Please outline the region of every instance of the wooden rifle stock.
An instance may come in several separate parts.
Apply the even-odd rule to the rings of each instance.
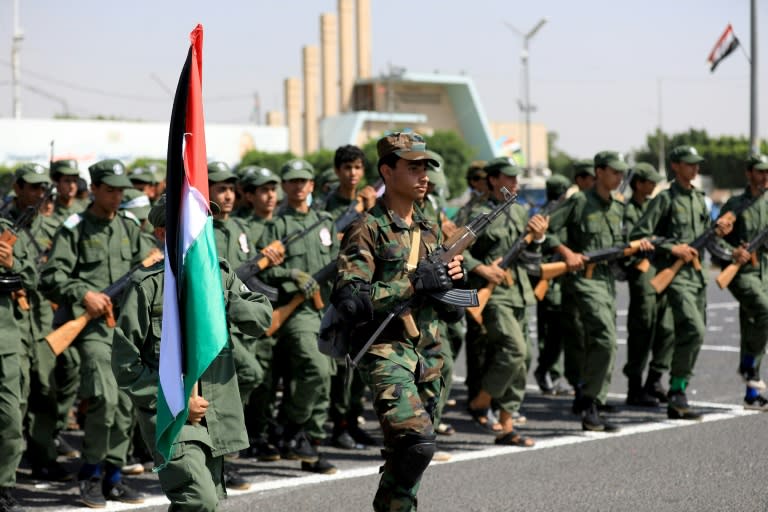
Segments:
[[[12,300],[15,300],[22,311],[29,311],[30,307],[29,303],[27,299],[25,290],[22,289],[11,293]]]
[[[497,285],[489,282],[485,287],[479,289],[477,294],[479,305],[476,307],[465,308],[467,313],[477,324],[482,325],[483,323],[482,312],[487,305],[491,296]]]
[[[715,281],[720,288],[723,289],[727,287],[736,275],[741,268],[742,264],[738,263],[731,263],[724,269],[720,273],[715,280]]]
[[[657,293],[662,293],[669,285],[685,263],[684,259],[677,259],[673,265],[658,272],[654,278],[649,281],[651,285]]]
[[[534,295],[538,301],[542,301],[546,295],[549,288],[549,281],[541,279],[537,284],[534,289]]]
[[[268,336],[272,336],[285,322],[290,316],[306,299],[304,295],[300,293],[293,296],[291,300],[286,304],[274,310],[272,317],[272,321],[270,326],[265,333]],[[319,291],[314,292],[312,297],[315,308],[321,311],[325,306]]]

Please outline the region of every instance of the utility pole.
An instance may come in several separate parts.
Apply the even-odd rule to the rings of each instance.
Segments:
[[[387,109],[389,116],[389,130],[393,130],[395,126],[395,97],[394,82],[401,80],[406,70],[404,67],[400,67],[394,66],[390,63],[388,63],[388,73],[383,77],[386,81],[387,85]]]
[[[750,133],[751,153],[754,155],[760,154],[760,150],[758,126],[758,70],[757,66],[758,60],[757,27],[757,0],[751,0],[751,66],[750,89]]]
[[[529,63],[529,42],[547,21],[547,18],[541,18],[533,28],[526,33],[524,33],[505,21],[505,25],[523,38],[523,47],[521,51],[521,61],[523,77],[523,92],[524,100],[519,100],[518,104],[525,117],[525,127],[526,135],[525,148],[526,168],[530,177],[532,166],[531,143],[531,123],[530,119],[531,113],[535,108],[530,101],[530,86]]]
[[[658,124],[657,129],[658,151],[658,171],[662,176],[666,177],[665,154],[664,135],[662,127],[663,118],[662,115],[662,78],[657,78],[657,98],[658,106],[657,104]]]
[[[21,43],[23,40],[23,35],[19,21],[19,0],[13,0],[13,35],[11,51],[12,81],[12,95],[13,93],[12,107],[13,117],[16,119],[21,119],[20,72],[20,57]]]

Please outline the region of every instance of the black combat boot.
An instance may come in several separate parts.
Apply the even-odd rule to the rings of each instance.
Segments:
[[[618,426],[608,421],[599,414],[597,403],[594,401],[582,411],[582,429],[586,431],[590,431],[610,433],[614,433],[620,430]]]
[[[662,374],[653,370],[649,370],[644,387],[645,392],[649,395],[656,398],[661,403],[667,403],[668,399],[667,395],[667,391],[664,387],[661,380],[662,378]]]
[[[632,376],[628,378],[628,390],[626,400],[626,405],[630,406],[645,407],[655,407],[659,406],[659,400],[654,396],[646,392],[645,388],[642,385],[642,381],[641,376]]]

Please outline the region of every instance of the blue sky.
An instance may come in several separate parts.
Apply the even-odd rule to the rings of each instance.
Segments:
[[[520,96],[520,38],[504,25],[504,21],[526,31],[544,16],[549,20],[530,44],[531,99],[538,109],[532,118],[558,133],[560,147],[576,157],[587,157],[602,149],[630,150],[641,145],[658,123],[659,80],[661,84],[662,126],[672,132],[702,127],[712,134],[749,135],[749,65],[741,49],[732,55],[711,75],[705,59],[729,21],[749,54],[749,0],[654,0],[636,1],[572,0],[508,1],[372,0],[372,67],[375,74],[384,73],[388,63],[416,72],[465,73],[473,78],[489,120],[510,121],[521,120],[516,101]],[[23,31],[22,80],[34,88],[66,101],[71,112],[84,116],[102,114],[161,121],[169,119],[171,98],[161,84],[174,89],[188,46],[188,34],[198,21],[205,26],[204,69],[204,96],[207,122],[249,122],[255,91],[260,94],[262,110],[282,109],[282,79],[301,74],[301,46],[319,42],[319,14],[336,10],[336,0],[233,1],[227,2],[134,0],[130,2],[83,0],[67,2],[20,0]],[[0,0],[0,118],[11,115],[10,52],[12,29],[12,0]],[[60,101],[23,89],[23,117],[49,117],[63,109]],[[760,136],[768,139],[768,95],[763,94],[760,105]],[[758,35],[760,63],[768,60],[768,30]],[[758,27],[768,27],[768,3],[758,1]],[[760,89],[768,92],[768,73],[763,63],[759,78]]]

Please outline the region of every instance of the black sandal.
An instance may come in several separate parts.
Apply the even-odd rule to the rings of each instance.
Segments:
[[[518,431],[512,430],[495,438],[495,444],[498,445],[513,446],[529,448],[535,446],[535,441],[528,437],[521,435]]]

